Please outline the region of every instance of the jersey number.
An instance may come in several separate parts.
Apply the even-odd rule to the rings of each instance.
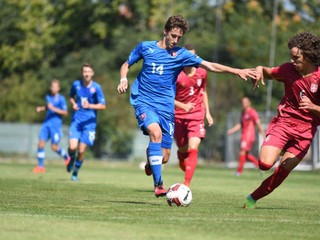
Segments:
[[[194,93],[194,87],[190,87],[189,95],[192,96],[190,95],[194,95],[195,91]]]
[[[154,63],[152,63],[152,73],[154,74],[155,73],[159,73],[157,74],[162,75],[163,73],[163,71],[164,65],[162,64],[158,66]]]

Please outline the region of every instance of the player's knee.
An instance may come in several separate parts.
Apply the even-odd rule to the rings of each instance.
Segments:
[[[272,168],[273,166],[273,164],[269,164],[265,163],[261,160],[259,160],[259,166],[260,170],[266,171]]]

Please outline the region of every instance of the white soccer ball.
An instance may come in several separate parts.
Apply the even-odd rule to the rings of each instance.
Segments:
[[[184,206],[185,207],[189,206],[192,200],[192,193],[190,189],[190,188],[185,185],[180,183],[176,183],[171,186],[170,187],[167,192],[166,196],[167,200],[167,203],[171,206],[176,206],[180,207]]]

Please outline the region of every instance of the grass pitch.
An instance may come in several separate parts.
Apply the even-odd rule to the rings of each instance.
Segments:
[[[319,172],[293,172],[285,182],[269,196],[259,201],[256,209],[242,209],[244,198],[262,182],[271,172],[267,173],[261,178],[257,170],[245,170],[241,177],[233,177],[233,170],[213,167],[199,167],[196,171],[191,187],[193,198],[192,204],[186,208],[177,208],[168,206],[164,198],[155,198],[152,185],[152,178],[145,175],[143,171],[134,165],[87,161],[79,173],[80,182],[70,182],[70,174],[66,173],[62,162],[56,163],[47,162],[47,174],[33,174],[31,171],[34,165],[17,163],[0,163],[0,239],[6,240],[27,239],[33,240],[70,239],[78,240],[83,239],[185,239],[247,239],[320,239],[320,179]],[[174,183],[183,181],[183,174],[177,167],[167,166],[163,172],[166,188]]]

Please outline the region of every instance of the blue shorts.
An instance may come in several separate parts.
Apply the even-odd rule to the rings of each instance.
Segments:
[[[69,140],[72,139],[78,139],[79,141],[80,142],[85,144],[89,146],[91,146],[94,144],[95,136],[96,122],[89,122],[91,123],[84,122],[72,121],[70,125],[69,132]]]
[[[143,106],[139,105],[141,106],[135,106],[135,111],[136,117],[138,121],[138,125],[145,135],[148,135],[147,131],[147,127],[151,124],[154,123],[158,123],[162,131],[162,139],[161,146],[162,148],[171,149],[173,141],[174,129],[174,117],[173,113],[172,116],[168,116],[168,114],[162,114],[154,109],[148,106],[143,105]]]
[[[62,136],[62,130],[60,126],[56,127],[43,124],[40,131],[39,136],[39,140],[45,141],[45,142],[51,139],[51,143],[56,145],[59,144],[60,141]]]

